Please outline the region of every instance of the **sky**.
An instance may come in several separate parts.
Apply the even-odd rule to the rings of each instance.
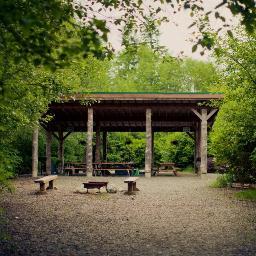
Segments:
[[[193,31],[195,31],[194,27],[189,29],[188,27],[192,24],[193,20],[190,16],[190,10],[183,10],[174,15],[172,13],[170,5],[169,4],[163,7],[162,15],[166,15],[171,21],[160,26],[160,45],[165,46],[168,50],[170,54],[176,57],[179,56],[184,56],[194,58],[194,59],[205,60],[209,59],[211,53],[207,52],[204,56],[200,55],[200,48],[196,52],[192,53],[192,47],[194,44],[191,40]],[[109,40],[112,45],[116,51],[121,51],[121,33],[114,27],[110,25],[110,33]],[[222,7],[217,10],[225,17],[227,22],[234,26],[238,23],[238,18],[234,18],[230,12],[226,7]],[[205,10],[212,10],[222,1],[218,0],[204,0],[203,3]],[[211,26],[215,29],[222,25],[220,21],[213,18],[210,21]],[[148,3],[154,1],[149,0],[147,1],[143,1]]]

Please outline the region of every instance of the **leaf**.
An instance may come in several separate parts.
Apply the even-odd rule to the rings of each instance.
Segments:
[[[195,52],[197,49],[197,44],[195,44],[194,46],[193,44],[192,51],[193,52]]]
[[[228,30],[227,33],[229,36],[229,37],[233,38],[234,37],[232,31],[230,30]]]

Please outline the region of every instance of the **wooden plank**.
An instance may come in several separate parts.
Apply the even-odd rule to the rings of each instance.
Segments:
[[[48,175],[50,176],[45,176],[41,178],[34,180],[35,183],[45,183],[50,181],[53,180],[57,179],[59,177],[56,175]]]
[[[136,177],[130,177],[124,180],[125,183],[132,182],[134,182],[139,179]]]

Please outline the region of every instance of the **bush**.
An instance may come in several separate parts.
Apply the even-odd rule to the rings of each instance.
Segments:
[[[215,188],[221,188],[228,187],[233,181],[233,176],[230,174],[224,174],[219,176],[218,176],[216,180],[210,185],[210,187]]]

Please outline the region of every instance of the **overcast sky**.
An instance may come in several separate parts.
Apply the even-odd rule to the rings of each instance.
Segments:
[[[169,5],[166,5],[163,9],[163,15],[167,15],[171,22],[161,25],[160,30],[161,33],[160,38],[160,44],[167,47],[169,52],[174,56],[178,56],[183,51],[185,56],[188,56],[193,58],[206,60],[209,55],[207,54],[203,56],[200,55],[200,50],[193,53],[191,49],[193,45],[193,43],[189,41],[192,37],[191,33],[195,30],[195,28],[189,29],[189,25],[193,22],[192,18],[190,16],[190,10],[183,10],[174,15],[171,13],[171,9]],[[119,31],[115,28],[111,27],[111,31],[109,39],[115,49],[118,51],[121,49],[121,35]],[[224,7],[217,10],[226,17],[228,22],[233,25],[237,24],[238,19],[236,18],[234,19],[228,9]],[[214,10],[215,6],[222,1],[218,0],[204,0],[204,6],[206,10]],[[211,25],[215,28],[220,27],[220,21],[215,19],[211,19]],[[147,1],[143,1],[148,3],[153,1],[149,0]]]

